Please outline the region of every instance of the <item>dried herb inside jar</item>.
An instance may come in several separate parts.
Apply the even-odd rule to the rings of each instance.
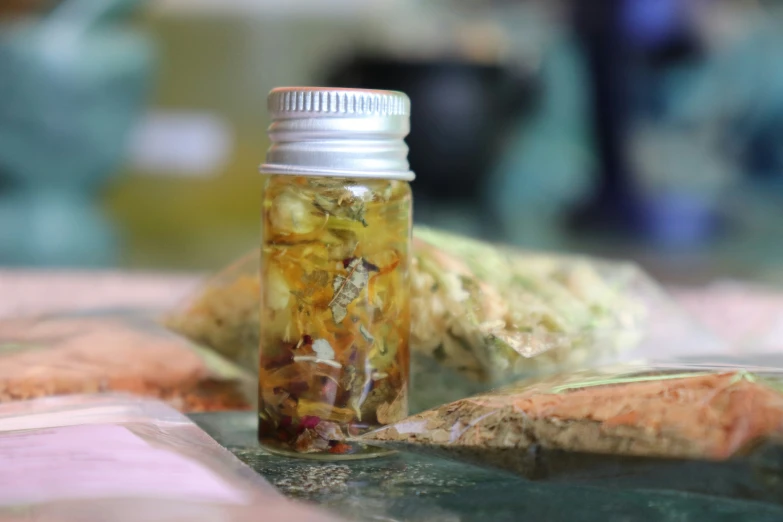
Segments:
[[[344,439],[401,419],[407,414],[409,300],[407,292],[410,225],[410,190],[405,182],[277,176],[270,178],[265,194],[262,258],[263,301],[261,311],[260,414],[259,441],[272,449],[300,453],[344,454],[364,451],[361,446],[344,443]]]

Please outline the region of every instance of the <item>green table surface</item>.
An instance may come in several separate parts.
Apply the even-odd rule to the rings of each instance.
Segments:
[[[317,504],[352,519],[374,521],[534,521],[538,522],[611,521],[783,521],[783,505],[778,505],[667,491],[614,489],[533,482],[505,473],[450,461],[407,454],[398,454],[376,459],[328,463],[282,457],[264,452],[255,441],[255,415],[248,412],[193,414],[192,419],[238,457],[261,474],[287,496]]]

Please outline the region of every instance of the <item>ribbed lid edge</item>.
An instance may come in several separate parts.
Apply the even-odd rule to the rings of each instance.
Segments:
[[[379,117],[388,116],[410,116],[410,100],[403,92],[374,90],[306,87],[285,87],[273,89],[268,96],[268,109],[273,119],[279,119],[289,117],[316,117],[330,115],[371,116]]]

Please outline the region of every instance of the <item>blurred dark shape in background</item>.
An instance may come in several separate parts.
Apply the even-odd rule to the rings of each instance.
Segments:
[[[253,247],[258,238],[258,205],[263,179],[256,173],[266,147],[264,97],[273,86],[326,84],[404,90],[413,101],[410,161],[419,178],[414,185],[417,222],[524,246],[635,259],[664,279],[695,281],[726,275],[783,281],[783,146],[783,14],[777,4],[748,0],[286,0],[155,0],[135,18],[136,1],[26,1],[5,1],[0,14],[0,264],[116,264],[122,267],[211,269]],[[142,106],[153,55],[147,33],[156,42],[158,65],[150,104]],[[116,235],[101,213],[102,206],[119,227]],[[110,177],[109,189],[102,201],[95,200]],[[122,176],[113,177],[123,154]]]
[[[600,3],[572,1],[566,18],[569,30],[553,33],[542,63],[543,102],[526,123],[495,179],[494,194],[504,211],[505,233],[520,244],[584,251],[636,259],[663,277],[704,280],[723,274],[779,279],[783,251],[776,240],[781,231],[780,183],[783,164],[767,145],[781,136],[783,91],[778,88],[783,71],[783,37],[781,11],[774,5],[726,0],[707,2],[696,0],[608,0]],[[528,194],[526,202],[514,205],[503,203],[508,194]],[[564,105],[570,107],[570,116],[556,108]],[[571,161],[561,159],[568,153],[578,159]]]
[[[455,224],[438,220],[438,210],[444,206],[457,207],[462,214],[477,220],[477,226],[470,231],[486,237],[493,233],[492,214],[477,196],[484,190],[484,175],[492,169],[503,150],[510,126],[520,118],[533,93],[531,83],[517,71],[503,66],[452,60],[413,60],[407,61],[379,56],[359,56],[336,68],[324,83],[342,87],[397,90],[407,93],[411,100],[411,132],[407,140],[410,149],[409,158],[412,170],[418,174],[415,189],[418,220],[438,224],[447,228]]]
[[[590,114],[598,160],[596,195],[572,216],[572,226],[577,231],[596,231],[641,236],[666,244],[686,244],[702,241],[714,231],[716,217],[712,208],[700,208],[697,202],[681,201],[671,195],[663,200],[650,200],[639,185],[634,170],[631,145],[636,124],[641,120],[653,121],[666,117],[665,94],[660,92],[660,82],[672,69],[701,60],[699,42],[691,27],[685,0],[608,0],[597,3],[574,2],[573,25],[589,73],[586,87],[591,94],[592,110]]]
[[[140,4],[135,0],[64,0],[57,2],[11,3],[0,23],[0,224],[0,263],[26,266],[103,266],[116,264],[115,232],[103,213],[98,196],[109,178],[115,175],[125,153],[125,138],[143,106],[145,89],[150,75],[152,54],[150,44],[144,36],[122,25]]]
[[[586,208],[577,213],[573,222],[577,230],[587,228],[623,232],[633,229],[635,205],[638,195],[635,189],[628,162],[626,145],[628,133],[631,96],[629,47],[624,37],[621,16],[626,0],[607,0],[599,2],[573,2],[573,23],[575,35],[580,46],[587,71],[585,87],[588,91],[591,104],[590,115],[598,163],[595,194]]]

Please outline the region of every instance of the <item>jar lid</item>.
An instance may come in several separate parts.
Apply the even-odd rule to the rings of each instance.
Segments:
[[[271,144],[260,170],[264,174],[281,174],[411,180],[415,177],[408,164],[408,148],[404,141],[410,129],[410,100],[403,92],[358,89],[299,87],[273,88],[268,97],[268,110],[272,119],[268,132]]]

